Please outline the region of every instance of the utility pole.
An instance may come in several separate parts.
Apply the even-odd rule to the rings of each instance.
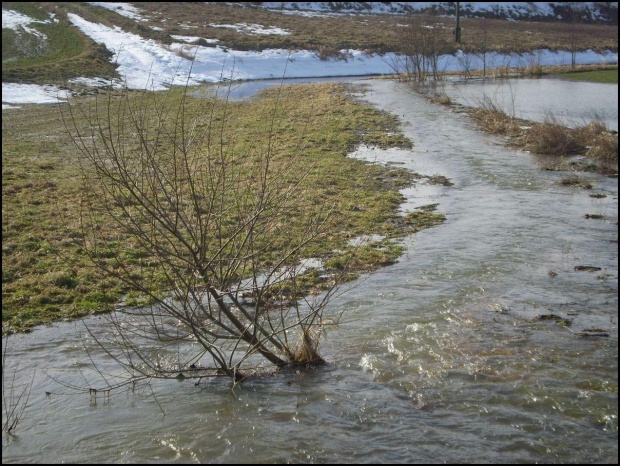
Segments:
[[[456,2],[456,27],[454,33],[456,42],[459,43],[461,42],[461,38],[460,17],[460,2]]]

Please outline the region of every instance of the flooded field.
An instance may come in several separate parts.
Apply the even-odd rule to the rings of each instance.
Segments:
[[[539,170],[536,156],[503,147],[498,140],[477,131],[468,117],[431,104],[396,81],[361,81],[364,91],[357,96],[401,118],[403,132],[414,142],[414,149],[385,151],[362,146],[352,155],[373,162],[407,168],[423,175],[445,175],[453,186],[422,183],[402,191],[408,199],[402,210],[435,203],[447,222],[402,240],[406,250],[399,262],[360,279],[352,290],[331,303],[345,312],[343,325],[329,333],[321,352],[330,365],[305,371],[292,371],[246,381],[233,392],[228,380],[215,380],[196,386],[188,381],[156,382],[146,389],[113,393],[109,399],[74,391],[67,385],[84,386],[91,360],[84,352],[78,325],[62,323],[10,338],[8,373],[17,367],[17,383],[35,382],[17,437],[3,437],[3,462],[182,463],[266,462],[455,463],[616,463],[618,458],[618,179],[590,173],[579,174],[592,183],[592,190],[560,185],[564,173]],[[89,323],[98,331],[106,332],[105,319],[93,318]],[[106,355],[90,355],[108,371]]]
[[[541,122],[554,116],[563,125],[572,127],[583,125],[595,120],[599,120],[605,123],[609,129],[618,131],[618,85],[570,81],[558,79],[545,78],[543,79],[522,79],[476,80],[452,82],[446,81],[443,89],[452,100],[463,105],[477,107],[490,103],[494,104],[510,116]]]

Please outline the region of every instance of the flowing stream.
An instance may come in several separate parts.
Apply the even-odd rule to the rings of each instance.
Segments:
[[[399,262],[360,279],[352,290],[331,303],[345,312],[345,323],[328,334],[321,353],[331,364],[314,370],[294,371],[248,380],[232,393],[229,381],[219,379],[196,386],[190,381],[155,382],[150,389],[114,394],[108,399],[74,392],[49,380],[47,372],[79,386],[89,362],[73,324],[62,323],[10,338],[8,373],[18,361],[17,381],[35,380],[29,403],[15,437],[3,437],[2,462],[229,462],[492,463],[571,463],[616,462],[618,458],[618,225],[618,179],[581,173],[594,187],[590,190],[559,184],[566,173],[539,170],[536,156],[503,147],[498,140],[478,132],[466,116],[429,103],[397,82],[364,80],[365,93],[359,97],[401,118],[404,133],[414,142],[414,149],[382,151],[361,146],[354,156],[377,162],[397,164],[425,175],[444,174],[454,186],[420,184],[403,192],[408,198],[405,208],[437,203],[447,222],[402,240],[407,249]],[[90,323],[103,326],[105,320],[93,318]]]

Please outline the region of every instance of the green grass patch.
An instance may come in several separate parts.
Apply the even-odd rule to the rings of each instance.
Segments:
[[[50,16],[47,9],[45,7],[44,2],[2,2],[2,10],[13,10],[35,19],[35,20],[46,21],[50,19]]]
[[[225,147],[246,155],[249,164],[255,149],[268,143],[270,130],[274,164],[283,163],[295,153],[299,153],[296,170],[307,175],[299,189],[302,193],[300,204],[292,206],[281,218],[283,238],[270,238],[263,255],[266,261],[278,259],[280,250],[290,238],[303,234],[306,214],[317,206],[333,206],[334,216],[327,221],[322,241],[309,244],[303,251],[304,257],[321,257],[329,270],[340,271],[345,260],[349,279],[395,261],[402,250],[392,241],[404,235],[435,224],[428,219],[406,219],[396,213],[403,197],[398,190],[420,177],[404,170],[378,166],[347,158],[349,151],[360,143],[374,143],[384,146],[412,147],[399,131],[397,119],[347,97],[347,86],[340,84],[320,84],[267,90],[250,102],[231,103],[214,116],[214,122],[222,122]],[[3,332],[22,331],[42,323],[109,310],[124,297],[128,304],[141,304],[145,299],[93,267],[84,248],[80,219],[81,206],[85,195],[75,153],[58,111],[64,107],[35,105],[3,114],[2,188],[3,224]],[[97,257],[112,264],[120,257],[134,276],[146,277],[157,288],[163,281],[161,270],[148,254],[112,224],[105,224],[104,231],[115,239],[94,253]],[[173,107],[180,97],[180,90],[164,93],[133,93],[135,99],[151,99],[160,104],[166,102]],[[197,128],[204,129],[205,101],[191,98],[185,110],[197,120]],[[383,243],[355,248],[349,244],[349,239],[368,234],[385,236]],[[307,292],[320,288],[323,277],[311,274],[299,279]],[[77,105],[94,107],[95,99],[102,105],[101,96],[76,98]],[[77,112],[75,124],[84,130],[88,124]],[[273,127],[269,116],[275,107],[277,112]],[[252,179],[242,166],[237,173]],[[112,112],[118,97],[112,96]]]
[[[17,11],[34,18],[51,22],[45,23],[31,23],[28,28],[37,30],[39,34],[29,33],[22,29],[15,30],[9,29],[2,29],[2,82],[11,82],[49,84],[63,84],[75,77],[94,77],[111,78],[117,76],[114,65],[110,62],[111,54],[102,44],[97,44],[83,34],[68,21],[65,11],[55,8],[52,4],[11,2],[3,4],[3,8]],[[53,13],[55,22],[50,21]]]
[[[614,69],[608,70],[584,71],[563,73],[558,75],[559,78],[575,81],[582,81],[602,83],[618,84],[618,68]]]

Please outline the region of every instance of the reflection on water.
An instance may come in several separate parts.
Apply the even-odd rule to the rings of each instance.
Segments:
[[[392,151],[398,165],[425,175],[443,174],[455,184],[451,187],[420,184],[406,193],[412,204],[437,204],[447,222],[403,240],[406,252],[399,262],[361,279],[352,290],[332,303],[346,312],[342,326],[330,332],[321,353],[331,364],[319,369],[295,370],[247,381],[232,393],[226,380],[212,380],[195,387],[190,381],[156,382],[151,388],[114,394],[109,401],[78,394],[49,380],[47,373],[81,386],[90,362],[72,324],[59,324],[12,338],[12,363],[21,359],[20,377],[35,375],[35,387],[17,438],[3,437],[3,462],[248,462],[465,462],[488,463],[533,462],[616,463],[618,448],[617,209],[618,181],[591,173],[583,175],[595,186],[590,191],[560,185],[562,173],[538,170],[534,156],[504,148],[476,130],[466,117],[429,104],[394,81],[367,82],[366,99],[403,119],[403,132],[415,142],[412,151]],[[90,323],[105,333],[105,320],[93,318]],[[574,268],[587,265],[601,268],[593,273]],[[599,220],[587,219],[586,214],[603,215]],[[387,163],[388,151],[376,159]],[[92,354],[103,363],[106,355]],[[608,336],[594,336],[596,328]]]
[[[612,130],[618,131],[618,84],[606,84],[570,81],[557,79],[502,79],[500,80],[475,80],[445,83],[445,91],[455,102],[469,106],[480,106],[491,101],[509,115],[540,122],[553,116],[567,126],[579,126],[595,120],[601,120]]]

